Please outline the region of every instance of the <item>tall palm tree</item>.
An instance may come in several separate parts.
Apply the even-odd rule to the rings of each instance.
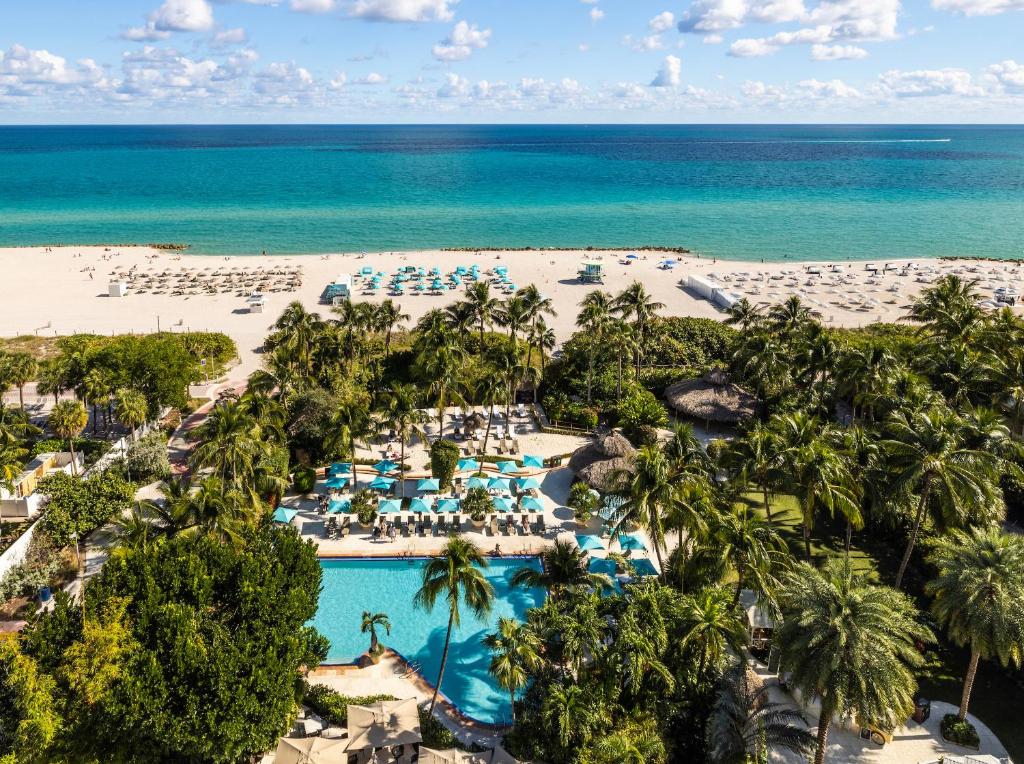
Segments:
[[[557,344],[557,339],[553,329],[547,326],[546,322],[542,318],[538,318],[534,323],[530,330],[529,337],[529,341],[531,348],[535,347],[539,350],[541,365],[541,373],[544,373],[546,366],[546,358],[545,351],[551,352]]]
[[[542,663],[540,656],[542,647],[540,639],[529,627],[512,618],[501,617],[498,622],[496,631],[485,636],[482,644],[491,651],[492,655],[489,666],[489,671],[501,687],[509,693],[511,716],[511,722],[515,723],[515,694],[525,687],[529,680],[530,672],[536,670]]]
[[[401,311],[401,306],[396,304],[390,299],[385,299],[375,310],[376,323],[385,336],[385,361],[389,358],[393,333],[396,329],[400,329],[404,322],[410,320],[410,315]]]
[[[698,678],[703,677],[707,669],[722,665],[731,649],[736,654],[742,654],[747,636],[729,592],[721,587],[710,587],[691,595],[684,596],[682,604],[682,620],[684,625],[682,639],[682,644],[695,650],[698,656]]]
[[[642,282],[636,280],[614,298],[613,307],[614,311],[627,320],[632,319],[635,338],[635,365],[637,377],[640,375],[645,345],[648,338],[651,325],[656,316],[657,312],[665,307],[664,303],[655,301],[646,290]]]
[[[610,721],[608,711],[596,693],[583,688],[577,683],[552,685],[541,707],[541,713],[546,726],[557,730],[559,744],[565,749],[575,748],[590,742]]]
[[[464,602],[478,618],[490,612],[494,597],[494,589],[481,570],[489,567],[486,558],[474,545],[458,536],[449,539],[439,556],[430,558],[423,569],[422,584],[414,598],[415,605],[431,612],[440,596],[446,600],[449,616],[445,640],[438,677],[431,699],[428,713],[432,714],[438,693],[441,687],[448,656],[453,627],[459,627],[461,622],[460,601]]]
[[[289,353],[296,366],[307,375],[311,374],[313,349],[316,339],[323,327],[323,321],[318,313],[306,311],[301,302],[293,301],[287,306],[274,324],[273,344],[283,348]]]
[[[351,460],[353,481],[352,487],[354,491],[358,489],[357,449],[359,442],[372,433],[374,428],[369,410],[361,404],[350,402],[338,409],[332,417],[331,424],[331,430],[325,446],[329,453],[340,455],[348,454]]]
[[[807,561],[811,561],[810,535],[818,511],[826,511],[832,518],[841,514],[853,528],[863,527],[859,495],[859,488],[854,480],[850,458],[843,452],[835,448],[827,435],[819,435],[809,443],[795,449],[789,459],[793,471],[792,479],[802,514],[803,537]]]
[[[72,473],[77,475],[77,465],[74,445],[74,441],[84,430],[88,422],[88,413],[82,403],[77,400],[61,400],[50,411],[47,422],[49,427],[59,438],[67,440],[72,459]]]
[[[517,334],[529,326],[531,318],[529,305],[524,298],[518,295],[514,295],[505,301],[501,309],[501,322],[509,331],[509,336],[514,348]]]
[[[621,319],[613,319],[608,322],[605,332],[606,341],[616,349],[617,370],[616,379],[616,401],[621,400],[623,375],[623,359],[626,354],[633,354],[639,351],[639,344],[637,340],[636,329]]]
[[[770,496],[770,487],[779,480],[783,461],[782,447],[777,433],[763,423],[759,422],[753,425],[743,436],[734,440],[729,446],[728,461],[735,463],[739,468],[741,475],[746,479],[752,478],[761,489],[767,518],[771,523],[772,519]]]
[[[798,710],[769,700],[768,688],[747,670],[744,664],[739,663],[721,678],[707,728],[707,737],[711,761],[717,764],[768,764],[770,752],[776,750],[791,751],[805,760],[808,754],[815,749],[815,737],[806,727],[806,717]]]
[[[488,413],[483,444],[483,453],[487,452],[488,443],[491,430],[495,404],[503,398],[506,387],[505,383],[498,374],[489,374],[484,376],[478,381],[474,392],[477,403],[487,409]]]
[[[268,447],[263,437],[259,424],[236,403],[226,403],[214,407],[205,421],[195,429],[194,436],[198,443],[191,457],[192,467],[197,468],[209,468],[222,482],[236,487],[251,482],[258,458],[266,452]]]
[[[782,303],[773,306],[769,309],[767,320],[770,326],[788,337],[792,337],[801,332],[813,321],[810,309],[796,295],[792,295]]]
[[[484,282],[475,282],[467,289],[465,303],[471,307],[471,311],[478,324],[479,330],[480,353],[484,346],[483,337],[486,325],[491,324],[499,314],[501,305],[499,300],[491,295],[489,283]]]
[[[871,585],[865,577],[854,575],[848,561],[831,560],[822,571],[800,562],[786,577],[786,588],[782,603],[783,622],[775,637],[780,649],[780,670],[790,672],[790,683],[805,699],[820,698],[820,711],[814,764],[824,764],[828,741],[828,728],[833,716],[851,715],[890,730],[903,722],[912,710],[916,684],[914,670],[924,661],[915,644],[932,640],[929,630],[917,620],[918,614],[910,599],[895,589]]]
[[[608,575],[590,572],[587,555],[577,546],[567,541],[556,540],[551,546],[545,548],[541,555],[542,569],[537,570],[529,566],[523,566],[514,573],[511,580],[512,585],[517,586],[545,588],[554,599],[572,589],[581,588],[591,588],[599,590],[606,590],[612,588],[612,582]]]
[[[623,470],[612,475],[612,481],[621,485],[625,480],[624,491],[626,498],[620,509],[623,522],[634,522],[644,527],[649,536],[657,557],[659,570],[663,570],[662,549],[665,544],[664,526],[663,521],[666,510],[675,499],[675,487],[670,462],[660,447],[651,445],[642,447],[635,455],[632,473]]]
[[[149,413],[148,408],[148,402],[143,394],[129,388],[119,388],[115,394],[115,412],[118,419],[131,431],[133,442],[136,438],[136,429],[147,421]]]
[[[729,325],[738,325],[742,332],[746,332],[750,329],[758,324],[762,319],[761,309],[753,304],[745,297],[733,304],[727,311],[729,317],[725,319],[725,323]]]
[[[39,363],[28,353],[12,353],[9,369],[9,375],[10,383],[18,388],[20,409],[24,410],[24,386],[35,378],[39,371]]]
[[[940,278],[920,293],[906,314],[905,319],[921,324],[926,340],[937,345],[967,344],[984,325],[985,312],[977,306],[979,296],[975,288],[977,281],[965,281],[953,274]]]
[[[439,436],[443,435],[444,421],[444,413],[447,406],[462,399],[458,392],[461,379],[465,355],[461,346],[451,337],[447,341],[435,347],[424,350],[417,360],[418,375],[427,385],[428,394],[432,397],[438,412]]]
[[[587,333],[588,346],[587,403],[592,402],[592,390],[595,364],[597,352],[603,343],[608,326],[611,321],[614,308],[614,300],[609,293],[599,290],[593,290],[586,295],[580,304],[581,309],[576,320],[576,326]]]
[[[111,391],[110,386],[105,374],[98,368],[94,367],[87,372],[82,381],[81,388],[81,397],[92,409],[92,431],[95,436],[97,432],[99,421],[99,408],[106,403]]]
[[[733,603],[738,605],[742,589],[748,587],[772,598],[779,590],[779,574],[788,566],[789,554],[784,540],[772,524],[743,508],[731,513],[722,514],[713,530],[713,536],[719,547],[720,553],[736,573],[737,580]]]
[[[377,627],[384,628],[387,634],[390,635],[391,624],[388,615],[383,612],[373,613],[369,611],[362,612],[361,627],[361,633],[370,633],[370,646],[369,651],[370,655],[378,655],[380,648],[377,631]]]
[[[936,540],[927,561],[937,568],[937,576],[926,584],[926,592],[934,597],[932,611],[940,625],[947,630],[951,639],[960,646],[970,646],[970,656],[959,709],[959,719],[966,719],[971,693],[980,659],[997,659],[1004,668],[1011,664],[1019,667],[1024,656],[1024,537],[1003,533],[994,527],[985,529],[972,529],[970,533],[956,530]]]
[[[910,534],[895,581],[896,588],[900,588],[926,512],[931,512],[939,526],[961,524],[971,513],[995,498],[997,461],[991,454],[967,447],[963,420],[944,406],[926,411],[893,414],[886,424],[884,437],[880,445],[893,472],[893,490],[917,493],[919,497]]]
[[[385,395],[382,413],[383,420],[396,431],[400,444],[400,491],[403,499],[405,495],[405,451],[407,442],[414,436],[419,436],[425,443],[426,435],[420,426],[423,416],[416,404],[417,389],[411,384],[396,383]]]

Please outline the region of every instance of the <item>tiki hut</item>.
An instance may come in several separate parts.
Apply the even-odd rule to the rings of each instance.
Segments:
[[[636,450],[624,436],[616,432],[598,437],[588,444],[576,450],[569,459],[568,465],[576,474],[578,478],[596,490],[605,491],[610,489],[609,479],[619,470],[631,470]]]
[[[701,377],[680,381],[667,387],[664,394],[666,400],[671,407],[683,415],[708,422],[734,424],[755,415],[759,403],[755,396],[731,382],[728,375],[720,370],[715,370]]]
[[[468,436],[476,431],[486,429],[487,422],[487,418],[478,412],[473,412],[463,417],[463,432]]]

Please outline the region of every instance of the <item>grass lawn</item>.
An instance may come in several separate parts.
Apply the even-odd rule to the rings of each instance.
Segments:
[[[1021,718],[1021,710],[1024,706],[1024,671],[1003,668],[996,663],[982,661],[973,690],[969,711],[993,730],[1015,761],[1024,761],[1024,725]],[[969,656],[966,652],[948,643],[942,634],[937,634],[941,641],[926,652],[927,663],[920,671],[918,677],[920,694],[927,698],[959,705],[963,681]],[[902,538],[896,544],[892,538],[878,538],[862,531],[853,535],[850,556],[855,570],[869,574],[881,583],[892,585],[900,561]],[[805,560],[800,511],[795,496],[780,494],[772,497],[772,518],[796,559]],[[841,522],[819,522],[811,532],[811,552],[815,565],[821,565],[828,557],[842,557],[844,552],[845,528]],[[743,504],[765,517],[762,495],[758,492],[743,495]],[[920,591],[921,582],[912,575],[906,583]],[[924,611],[928,606],[927,600],[921,595],[916,604]]]

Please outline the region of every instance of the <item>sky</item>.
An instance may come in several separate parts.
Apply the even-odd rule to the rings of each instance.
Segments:
[[[1024,120],[1024,0],[491,0],[0,0],[0,124],[83,123],[760,123],[1019,123]]]

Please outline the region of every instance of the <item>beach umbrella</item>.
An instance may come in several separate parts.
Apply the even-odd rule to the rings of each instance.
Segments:
[[[520,469],[519,465],[513,461],[505,461],[497,463],[499,470],[502,474],[506,474],[518,472]]]
[[[296,510],[284,507],[278,507],[273,514],[273,522],[282,523],[286,524],[291,522],[297,514]]]
[[[349,513],[351,506],[351,499],[346,498],[341,500],[334,500],[329,503],[328,508],[328,512],[332,514]]]
[[[325,486],[330,489],[343,489],[349,482],[349,478],[345,477],[332,477],[326,481]]]
[[[445,499],[441,499],[435,506],[435,512],[441,513],[446,512],[458,512],[460,504],[459,500],[451,498],[447,498]]]
[[[379,473],[386,473],[395,470],[399,465],[389,459],[385,459],[380,461],[373,466],[373,469]]]
[[[488,481],[487,486],[488,489],[506,490],[506,491],[510,489],[511,479],[498,477],[493,477]]]
[[[605,548],[600,539],[592,535],[578,534],[575,537],[578,545],[580,549],[585,551],[602,550]]]
[[[638,259],[638,256],[635,254],[631,254],[633,253],[626,255],[626,259]]]
[[[497,511],[508,512],[512,511],[514,507],[513,501],[509,498],[496,496],[492,498],[492,504]]]
[[[439,490],[439,480],[435,478],[430,478],[426,479],[422,479],[417,482],[417,491],[431,491],[435,492]]]
[[[473,470],[480,470],[480,464],[477,460],[470,458],[463,458],[458,460],[457,469],[458,471]]]
[[[486,489],[488,487],[488,483],[487,479],[479,476],[471,476],[467,482],[467,488],[471,489],[478,488],[482,488]]]
[[[431,497],[420,497],[414,498],[410,501],[409,511],[414,512],[426,512],[430,511],[433,504],[433,501]]]
[[[520,499],[520,507],[528,511],[534,511],[541,512],[545,511],[545,506],[543,500],[537,497],[527,496]]]
[[[372,490],[389,490],[394,485],[395,481],[394,479],[378,476],[367,486]]]
[[[626,534],[620,534],[618,537],[619,545],[622,550],[632,550],[647,551],[643,541],[634,535]]]
[[[347,462],[335,462],[330,466],[329,471],[332,477],[339,475],[350,474],[352,465]]]
[[[523,466],[526,467],[543,468],[544,464],[544,457],[533,455],[523,455]]]
[[[378,503],[378,512],[381,514],[387,514],[401,511],[401,499],[381,499]]]
[[[516,483],[521,490],[535,489],[540,487],[540,482],[534,477],[516,478]]]

